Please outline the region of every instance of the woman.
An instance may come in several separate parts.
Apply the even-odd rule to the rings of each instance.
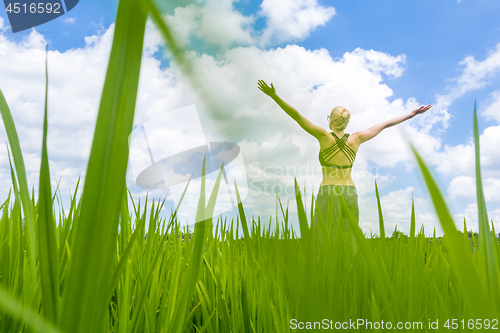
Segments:
[[[335,107],[327,117],[330,132],[319,126],[312,123],[294,108],[285,102],[277,95],[273,83],[270,87],[262,80],[258,80],[258,88],[272,99],[293,119],[307,132],[318,140],[320,147],[319,160],[322,167],[323,179],[320,186],[316,200],[315,221],[317,223],[320,212],[324,221],[330,221],[333,216],[334,234],[336,230],[336,221],[338,216],[339,202],[338,195],[342,195],[346,203],[350,207],[359,225],[359,218],[358,195],[351,177],[352,165],[360,145],[376,136],[384,129],[396,125],[430,109],[432,105],[422,106],[403,116],[389,120],[374,126],[364,131],[356,132],[350,135],[343,132],[350,121],[350,113],[345,107],[339,106]],[[347,218],[344,218],[344,230],[349,231]]]

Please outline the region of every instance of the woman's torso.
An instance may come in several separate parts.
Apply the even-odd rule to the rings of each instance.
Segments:
[[[351,177],[352,168],[338,168],[326,166],[322,166],[322,170],[323,178],[320,186],[327,185],[346,185],[355,186]],[[339,152],[334,156],[327,160],[327,164],[342,166],[349,166],[353,161],[352,156],[351,159],[343,152],[350,149],[356,154],[359,148],[359,143],[358,145],[355,139],[356,135],[349,135],[345,143],[348,147]],[[334,135],[330,134],[319,141],[320,147],[320,152],[323,152],[333,146],[336,142]]]

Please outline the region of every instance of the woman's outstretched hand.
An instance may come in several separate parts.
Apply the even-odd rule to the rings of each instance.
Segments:
[[[416,109],[411,112],[412,117],[417,116],[415,115],[421,114],[425,112],[431,108],[433,106],[430,104],[426,106],[420,106],[420,107]]]
[[[272,97],[276,96],[276,92],[272,82],[270,88],[263,80],[259,80],[258,83],[258,88],[267,95],[271,97]]]

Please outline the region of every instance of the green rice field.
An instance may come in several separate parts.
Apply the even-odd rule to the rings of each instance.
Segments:
[[[197,221],[191,241],[183,241],[175,212],[167,218],[160,217],[163,201],[133,202],[125,181],[128,157],[128,137],[132,129],[146,22],[148,15],[157,24],[173,57],[196,88],[189,62],[182,54],[154,2],[150,0],[120,0],[109,63],[101,99],[82,195],[77,199],[77,183],[68,212],[54,209],[57,193],[51,187],[47,148],[47,107],[46,103],[39,185],[39,193],[30,192],[18,137],[7,102],[0,90],[0,110],[9,142],[12,188],[8,197],[1,199],[0,235],[0,332],[125,332],[277,332],[339,330],[363,332],[387,329],[413,331],[480,331],[500,329],[500,249],[493,224],[488,220],[481,180],[477,116],[474,108],[474,128],[479,236],[471,238],[457,230],[442,194],[425,162],[410,143],[444,234],[443,238],[426,238],[423,229],[415,230],[415,210],[412,205],[409,236],[390,237],[384,228],[383,208],[376,189],[379,213],[379,237],[366,238],[342,199],[341,206],[349,221],[351,237],[345,237],[341,228],[337,234],[326,232],[334,228],[320,219],[319,227],[322,237],[320,243],[311,222],[314,214],[304,206],[314,207],[313,198],[303,197],[295,183],[300,236],[291,227],[287,206],[280,206],[277,227],[271,230],[269,222],[246,216],[244,207],[240,202],[237,219],[212,219],[221,172],[212,193],[205,195],[203,185],[196,214]]]

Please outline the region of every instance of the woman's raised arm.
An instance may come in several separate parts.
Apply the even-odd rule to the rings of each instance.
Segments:
[[[301,126],[304,130],[319,140],[319,139],[328,134],[328,132],[323,128],[319,126],[314,124],[302,115],[294,108],[278,96],[272,83],[270,87],[262,80],[258,80],[258,88],[263,92],[274,100],[285,112]]]
[[[360,144],[371,139],[380,133],[384,129],[398,124],[412,118],[417,115],[425,112],[433,106],[429,104],[429,105],[420,107],[414,110],[410,113],[406,115],[400,117],[394,118],[385,122],[378,124],[364,131],[357,132],[352,134],[355,138],[358,144]]]

